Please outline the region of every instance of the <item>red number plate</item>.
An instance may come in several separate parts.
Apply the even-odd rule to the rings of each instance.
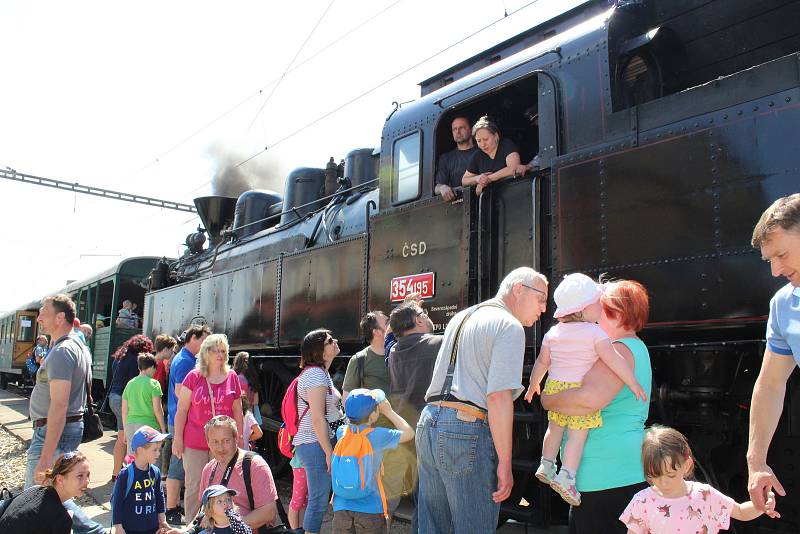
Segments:
[[[390,293],[390,298],[392,302],[402,301],[410,294],[419,293],[422,299],[428,299],[433,297],[435,292],[435,272],[425,273],[400,277],[396,277],[391,280]]]

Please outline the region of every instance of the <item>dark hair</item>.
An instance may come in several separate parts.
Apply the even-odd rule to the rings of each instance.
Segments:
[[[496,124],[490,119],[488,115],[484,115],[473,125],[472,130],[472,135],[475,136],[479,129],[487,129],[490,133],[499,135],[499,130]]]
[[[392,331],[398,337],[404,336],[406,332],[412,329],[416,326],[416,317],[423,311],[416,303],[410,302],[401,305],[394,309],[390,315],[390,326]]]
[[[45,485],[53,485],[56,476],[61,475],[63,476],[67,474],[80,463],[87,460],[86,456],[82,452],[76,451],[64,453],[57,457],[52,468],[45,471]]]
[[[243,415],[244,414],[251,410],[250,403],[246,393],[243,392],[241,396],[242,408]]]
[[[120,360],[124,358],[129,354],[136,356],[141,352],[153,353],[153,343],[148,337],[142,334],[138,334],[133,336],[122,344],[115,352],[112,357],[115,359]]]
[[[177,342],[173,337],[166,334],[161,334],[156,337],[154,344],[154,352],[158,353],[167,348],[172,349],[176,346]]]
[[[244,375],[251,393],[254,391],[260,391],[260,381],[257,370],[254,365],[250,362],[249,353],[244,351],[239,351],[234,358],[233,368],[236,373]]]
[[[642,445],[642,459],[645,478],[650,479],[658,478],[663,475],[667,467],[677,469],[693,458],[692,452],[687,439],[683,434],[672,428],[653,424],[645,433]],[[688,472],[686,476],[691,477],[693,473],[693,469]]]
[[[43,306],[49,302],[52,306],[57,315],[59,313],[64,313],[65,319],[68,324],[72,325],[76,317],[76,307],[74,302],[67,294],[58,294],[56,295],[50,296],[43,298],[41,302]]]
[[[207,325],[191,324],[185,331],[183,335],[183,343],[186,344],[190,342],[194,338],[199,338],[205,335],[211,335],[211,330]]]
[[[138,370],[143,371],[152,368],[156,366],[156,359],[154,355],[150,353],[143,352],[138,354],[137,361]]]
[[[781,228],[785,230],[800,230],[800,193],[794,193],[794,194],[779,198],[765,210],[754,228],[751,242],[752,246],[758,248],[762,246],[764,242],[768,241],[770,232],[777,228]]]
[[[373,334],[373,329],[380,329],[379,320],[380,315],[384,313],[380,311],[371,311],[362,317],[360,324],[361,331],[364,341],[368,344],[372,342]]]
[[[325,342],[329,335],[332,336],[331,330],[323,329],[316,329],[306,334],[301,344],[301,352],[300,369],[309,366],[319,366],[324,367],[324,355]]]

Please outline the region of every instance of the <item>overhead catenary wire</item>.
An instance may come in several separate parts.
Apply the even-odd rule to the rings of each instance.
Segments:
[[[484,26],[433,54],[405,69],[329,111],[294,131],[268,144],[262,149],[238,163],[235,167],[239,167],[258,157],[268,150],[291,138],[359,100],[403,75],[426,63],[434,58],[468,40],[498,23],[526,8],[540,0],[532,0],[532,1],[515,10],[492,22]],[[208,181],[201,186],[202,187],[211,182]]]
[[[268,82],[256,91],[250,94],[166,150],[135,171],[133,175],[137,175],[173,152],[191,140],[231,114],[252,100],[259,97],[266,89],[279,81],[282,77],[277,77]],[[342,34],[305,59],[288,69],[283,76],[290,74],[319,56],[391,9],[405,0],[395,0],[395,1]],[[208,184],[206,183],[187,194],[194,192]]]
[[[335,2],[335,0],[331,0],[303,42],[274,85],[262,104],[257,111],[254,116],[248,127],[248,131],[252,127],[269,101],[270,101],[275,92],[304,48]]]

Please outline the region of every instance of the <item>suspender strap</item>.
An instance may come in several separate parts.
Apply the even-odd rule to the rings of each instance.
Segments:
[[[439,399],[447,400],[449,398],[456,365],[458,351],[461,332],[468,319],[480,308],[487,307],[493,307],[501,309],[505,309],[502,305],[489,302],[479,304],[475,306],[470,310],[466,314],[457,328],[455,334],[447,373],[439,396],[435,396]]]

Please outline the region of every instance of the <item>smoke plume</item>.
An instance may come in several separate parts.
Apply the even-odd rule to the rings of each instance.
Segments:
[[[286,173],[267,153],[240,166],[236,166],[249,156],[226,148],[219,144],[213,144],[207,149],[207,153],[215,165],[215,169],[211,184],[213,195],[217,195],[236,198],[244,192],[253,189],[268,189],[283,195],[285,177]]]

